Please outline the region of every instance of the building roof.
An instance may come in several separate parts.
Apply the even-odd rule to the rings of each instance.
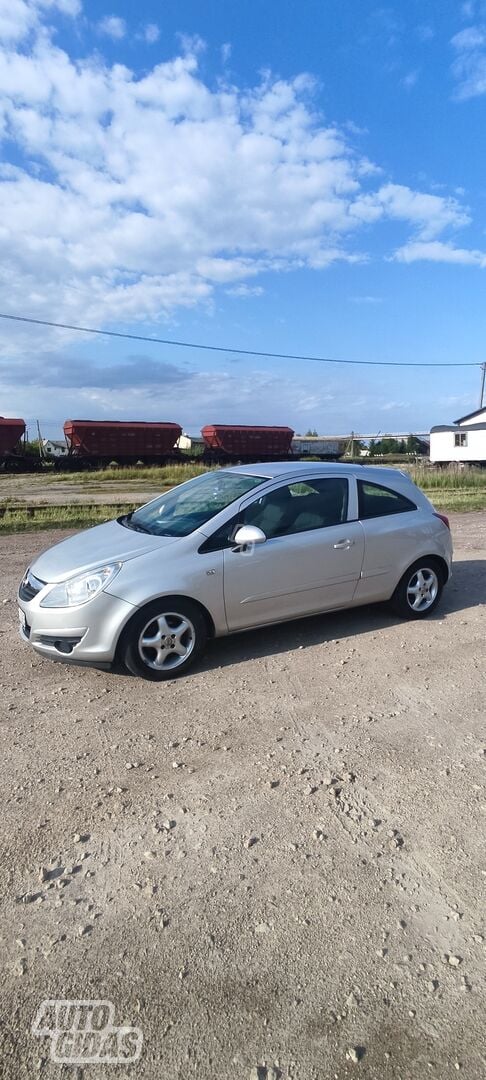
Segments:
[[[470,419],[476,416],[484,415],[486,418],[486,406],[481,408],[463,416],[454,421],[454,424],[459,425],[465,421]]]
[[[458,432],[465,434],[471,431],[482,430],[486,430],[486,422],[482,423],[467,425],[466,429],[458,424],[450,425],[439,425],[431,428],[431,434],[441,432],[451,431],[452,432]]]

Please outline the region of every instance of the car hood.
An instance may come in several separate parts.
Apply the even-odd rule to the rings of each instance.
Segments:
[[[83,531],[57,544],[43,552],[31,566],[31,571],[34,576],[45,582],[54,583],[104,564],[118,561],[123,562],[175,543],[178,538],[151,535],[132,530],[113,520]]]

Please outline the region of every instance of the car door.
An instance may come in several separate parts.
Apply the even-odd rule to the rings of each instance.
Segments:
[[[384,600],[389,598],[403,572],[420,553],[421,527],[421,516],[415,503],[403,493],[384,484],[358,478],[358,515],[363,526],[365,541],[365,551],[361,577],[355,599],[360,602]]]
[[[265,533],[266,541],[249,549],[227,547],[224,553],[224,595],[227,621],[230,631],[345,606],[351,604],[360,574],[364,552],[364,536],[361,524],[356,520],[357,512],[350,513],[350,480],[345,476],[307,479],[278,486],[268,493],[246,503],[239,516],[239,523],[256,525]],[[353,481],[351,492],[354,512],[355,489]]]

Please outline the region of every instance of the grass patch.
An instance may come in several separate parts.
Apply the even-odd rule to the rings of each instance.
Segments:
[[[138,503],[124,503],[119,505],[84,505],[80,504],[67,507],[39,506],[28,510],[20,507],[7,508],[0,518],[0,535],[29,531],[47,530],[54,529],[84,528],[110,520],[137,507]]]
[[[42,481],[47,483],[70,482],[78,484],[97,484],[109,481],[117,481],[122,485],[125,480],[148,481],[157,486],[172,486],[201,475],[208,471],[208,467],[194,464],[172,464],[165,466],[150,466],[114,467],[91,471],[71,472],[61,472],[42,474]]]
[[[424,492],[433,503],[436,509],[446,512],[482,511],[486,509],[486,470],[464,468],[436,469],[417,467],[410,471],[411,478]]]
[[[477,511],[481,511],[486,510],[486,489],[483,493],[476,491],[452,491],[424,490],[426,495],[433,503],[435,508],[446,513],[456,512]]]
[[[440,469],[436,470],[418,467],[408,471],[416,484],[425,490],[452,491],[486,491],[486,470],[478,469]]]

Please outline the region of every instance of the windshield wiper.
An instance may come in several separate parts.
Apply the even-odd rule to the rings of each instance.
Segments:
[[[133,511],[128,514],[120,517],[116,520],[123,526],[139,532],[147,534],[151,534],[151,531],[143,526],[140,525],[132,520]]]

